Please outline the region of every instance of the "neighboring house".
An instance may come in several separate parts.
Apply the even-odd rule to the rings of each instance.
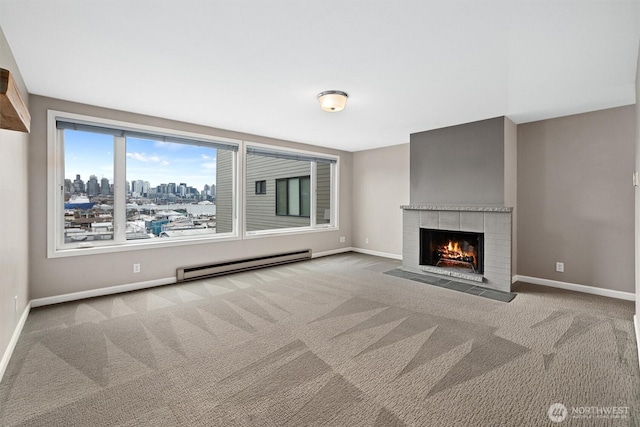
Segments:
[[[258,155],[247,155],[246,160],[245,186],[246,190],[246,232],[311,226],[311,168],[312,162],[308,161],[277,158]],[[232,232],[232,186],[230,170],[232,166],[232,152],[219,151],[217,157],[217,209],[217,233]],[[331,204],[331,163],[316,162],[316,224],[329,224]]]
[[[233,172],[232,174],[234,153],[235,152],[227,150],[217,150],[216,163],[216,233],[230,233],[233,229]]]

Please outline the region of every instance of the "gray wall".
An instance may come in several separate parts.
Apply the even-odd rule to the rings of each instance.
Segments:
[[[412,134],[410,138],[410,204],[429,204],[504,205],[504,187],[504,137],[505,133],[504,116],[466,124]]]
[[[348,172],[352,166],[351,153],[223,130],[80,104],[32,95],[30,99],[33,121],[28,153],[29,167],[29,250],[31,298],[39,298],[124,284],[174,277],[177,267],[250,256],[255,256],[296,249],[310,248],[315,252],[323,252],[351,246],[351,173],[340,173],[340,230],[291,235],[199,244],[167,248],[147,249],[95,255],[48,259],[46,250],[47,186],[47,160],[46,119],[47,109],[51,109],[143,124],[286,147],[325,153],[339,156],[341,167]],[[141,263],[141,273],[132,274],[132,263]],[[346,243],[339,243],[340,236],[346,236]],[[16,184],[11,180],[12,189]],[[16,215],[12,212],[12,222]]]
[[[361,151],[353,153],[353,167],[352,171],[353,181],[353,247],[400,256],[402,255],[402,214],[401,205],[407,205],[409,201],[409,157],[410,151],[409,144],[402,144],[383,148]]]
[[[0,161],[0,222],[3,226],[0,241],[0,358],[4,355],[21,315],[26,307],[29,298],[28,283],[28,201],[29,181],[27,171],[27,155],[29,134],[20,132],[0,129],[0,146],[3,152]],[[17,82],[23,101],[28,102],[27,90],[4,35],[0,28],[0,68],[8,69]],[[14,296],[18,297],[17,311],[14,307]]]
[[[629,106],[518,125],[518,274],[634,293],[634,191],[630,181],[634,170],[635,106]],[[555,273],[555,261],[565,262],[565,273]]]

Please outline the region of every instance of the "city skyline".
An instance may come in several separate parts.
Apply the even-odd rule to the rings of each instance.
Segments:
[[[183,183],[187,188],[193,188],[201,191],[205,190],[209,190],[216,187],[215,183],[205,183],[202,188],[199,188],[188,184],[190,183],[175,182],[171,182],[161,183],[157,185],[152,185],[148,181],[140,180],[126,180],[126,182],[129,192],[133,192],[133,188],[136,182],[141,182],[149,184],[149,189],[155,190],[159,187],[163,186],[170,187],[173,185],[176,190],[180,188]],[[65,181],[69,181],[72,185],[78,177],[82,182],[86,190],[91,177],[95,177],[99,188],[102,188],[102,179],[95,174],[90,174],[88,179],[83,179],[82,175],[78,174],[73,175],[73,179],[65,177]],[[113,183],[109,180],[110,187]],[[177,191],[172,192],[177,194]]]
[[[130,182],[141,180],[149,182],[151,188],[174,182],[178,185],[184,183],[199,190],[204,189],[204,185],[211,185],[216,183],[216,163],[217,149],[201,145],[194,145],[175,143],[128,137],[126,145],[126,180]],[[113,163],[114,138],[110,135],[70,130],[65,130],[65,179],[74,180],[78,174],[85,183],[91,175],[95,175],[99,181],[105,177],[113,185]]]

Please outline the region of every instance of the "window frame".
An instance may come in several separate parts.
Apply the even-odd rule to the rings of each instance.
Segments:
[[[53,110],[47,110],[47,157],[48,161],[47,180],[47,258],[53,258],[175,246],[209,243],[216,241],[239,240],[241,235],[238,218],[241,197],[237,189],[241,188],[239,180],[240,161],[242,150],[242,141],[233,139],[121,121]],[[232,160],[232,232],[217,235],[174,237],[170,239],[134,240],[126,240],[123,227],[126,227],[126,161],[116,159],[126,159],[126,145],[124,136],[114,136],[114,240],[64,244],[64,129],[57,129],[56,124],[58,120],[71,122],[83,125],[100,126],[159,135],[169,135],[179,138],[196,140],[201,142],[224,143],[237,147]]]
[[[257,180],[259,181],[255,181],[255,195],[266,195],[267,193],[267,185],[266,180]]]
[[[248,141],[244,141],[242,152],[242,170],[240,181],[243,183],[247,175],[247,150],[252,147],[261,149],[285,152],[298,155],[330,160],[333,161],[330,174],[330,183],[331,193],[330,204],[331,208],[330,215],[330,222],[318,224],[316,220],[316,202],[317,162],[311,162],[310,173],[310,191],[311,195],[310,206],[310,226],[270,229],[251,231],[247,231],[246,222],[246,211],[247,207],[246,198],[246,191],[243,192],[241,208],[242,238],[248,239],[268,237],[278,235],[304,234],[314,232],[335,231],[339,230],[339,225],[340,173],[340,157],[335,155],[324,153]]]

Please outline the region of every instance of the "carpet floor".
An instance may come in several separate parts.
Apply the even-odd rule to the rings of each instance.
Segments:
[[[517,297],[509,304],[384,274],[400,266],[398,261],[359,254],[347,253],[299,263],[174,285],[32,309],[0,386],[0,426],[385,426],[596,426],[639,425],[640,416],[640,381],[633,323],[634,303],[521,283],[514,285]]]

